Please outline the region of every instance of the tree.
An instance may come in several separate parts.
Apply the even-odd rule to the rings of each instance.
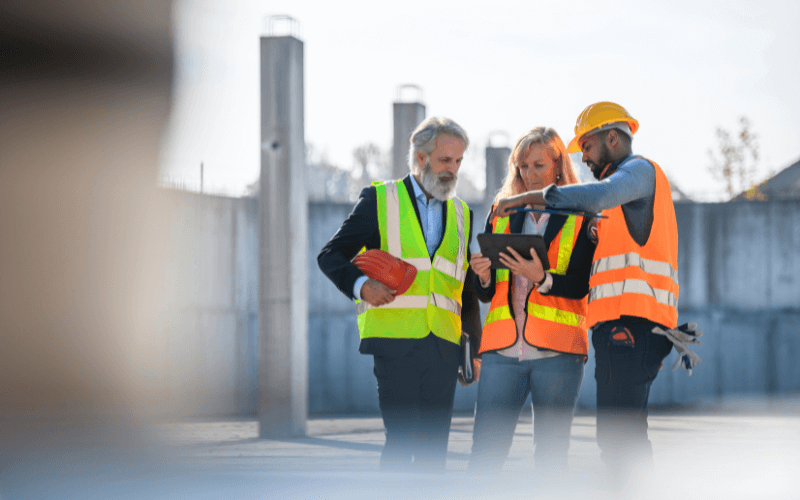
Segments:
[[[738,193],[743,193],[746,200],[762,201],[767,198],[761,191],[755,181],[758,170],[759,153],[758,136],[752,130],[752,126],[747,117],[743,116],[739,119],[740,131],[735,136],[721,127],[717,127],[716,132],[718,144],[718,155],[709,148],[708,153],[712,163],[708,168],[711,174],[716,178],[725,182],[727,195],[732,198]]]
[[[387,180],[389,174],[388,157],[375,143],[369,142],[361,145],[353,150],[353,157],[354,167],[350,174],[350,199],[355,200],[363,187],[374,180]]]
[[[356,168],[352,176],[357,179],[366,179],[367,181],[376,180],[380,180],[386,173],[386,156],[376,144],[371,142],[360,145],[353,150],[353,157]]]

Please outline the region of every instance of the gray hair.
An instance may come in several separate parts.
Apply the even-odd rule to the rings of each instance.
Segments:
[[[418,174],[421,170],[416,160],[416,153],[420,152],[426,155],[430,155],[435,148],[438,138],[443,135],[448,135],[461,140],[464,144],[466,149],[469,145],[469,140],[466,133],[462,127],[449,118],[430,117],[419,124],[410,137],[410,146],[408,156],[408,162],[410,169],[413,174]]]

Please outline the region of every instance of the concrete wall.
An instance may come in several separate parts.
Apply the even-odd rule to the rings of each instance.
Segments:
[[[706,333],[696,351],[703,361],[690,378],[681,370],[669,371],[677,354],[670,354],[652,388],[651,401],[653,405],[676,405],[707,401],[720,397],[751,393],[770,393],[800,390],[800,331],[800,252],[800,202],[773,202],[769,203],[676,204],[680,244],[679,277],[681,285],[679,322],[696,321]],[[328,281],[316,266],[315,256],[352,209],[351,204],[311,203],[309,213],[309,280],[310,412],[377,412],[377,395],[370,357],[357,354],[358,335],[353,304]],[[593,355],[591,351],[579,401],[581,406],[593,406],[596,394]],[[458,387],[455,404],[456,410],[469,411],[474,406],[476,387]],[[481,231],[487,209],[474,205],[476,233]]]
[[[258,213],[256,199],[211,196],[175,191],[164,191],[171,200],[171,211],[169,217],[170,257],[164,280],[167,300],[162,311],[164,328],[162,349],[170,364],[164,384],[165,407],[171,412],[194,415],[229,415],[252,414],[256,413],[258,325]]]
[[[309,204],[309,250],[308,255],[309,277],[309,409],[310,413],[331,412],[378,412],[377,395],[372,368],[372,357],[358,353],[359,338],[354,303],[341,293],[319,269],[316,260],[320,250],[333,235],[352,209],[354,205],[347,203],[320,202]]]
[[[669,371],[676,354],[670,354],[651,391],[653,405],[689,404],[737,394],[800,391],[800,384],[800,274],[800,202],[774,202],[768,203],[676,204],[680,240],[680,322],[696,321],[706,333],[696,351],[704,361],[689,378],[682,370]],[[256,201],[173,192],[175,207],[171,220],[173,257],[165,278],[165,286],[183,287],[170,296],[191,298],[164,304],[166,327],[161,353],[175,361],[165,386],[182,413],[200,415],[254,415],[256,410],[257,322],[257,210]],[[319,270],[315,257],[352,209],[351,203],[315,202],[309,204],[309,245],[307,259],[309,274],[309,412],[314,413],[378,412],[376,384],[372,371],[372,358],[358,353],[359,342],[354,306]],[[589,356],[579,405],[594,406],[595,390],[593,352]],[[474,406],[476,387],[457,387],[455,408],[467,412]],[[487,208],[475,205],[474,231],[481,231]]]

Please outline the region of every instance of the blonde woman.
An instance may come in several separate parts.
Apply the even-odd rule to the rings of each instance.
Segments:
[[[530,393],[534,418],[534,456],[537,470],[550,474],[566,471],[571,424],[584,372],[584,365],[589,350],[585,318],[589,275],[595,246],[588,236],[588,220],[578,216],[528,212],[515,212],[506,217],[491,218],[491,210],[485,226],[484,232],[533,234],[543,236],[548,250],[549,269],[544,269],[534,250],[528,255],[520,255],[511,248],[500,259],[509,269],[491,270],[489,259],[478,253],[472,255],[470,264],[475,274],[477,294],[480,300],[492,303],[484,325],[479,351],[482,356],[470,469],[500,469],[508,454],[519,415],[526,398]],[[538,127],[521,136],[510,156],[507,178],[494,201],[528,191],[542,189],[551,184],[562,185],[577,184],[579,180],[562,140],[552,128]]]

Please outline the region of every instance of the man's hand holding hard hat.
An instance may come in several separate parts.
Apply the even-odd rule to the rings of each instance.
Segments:
[[[361,296],[363,300],[376,307],[387,304],[393,301],[396,295],[402,295],[412,284],[417,272],[415,267],[381,250],[373,249],[362,253],[356,256],[353,262],[369,279],[364,284],[361,289]]]

